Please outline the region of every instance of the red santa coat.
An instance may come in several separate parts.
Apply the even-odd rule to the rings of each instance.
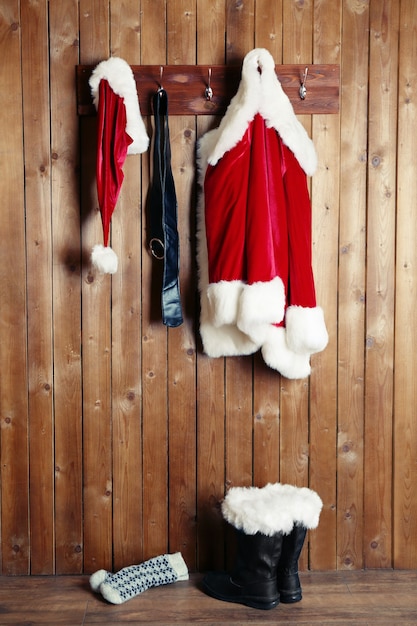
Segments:
[[[267,364],[289,378],[304,378],[310,374],[310,355],[325,348],[328,340],[322,309],[317,306],[311,262],[311,207],[306,177],[315,171],[317,160],[313,144],[294,114],[292,107],[275,74],[275,64],[269,52],[263,49],[255,49],[246,56],[243,63],[241,84],[219,127],[201,138],[198,146],[199,174],[202,190],[198,212],[198,254],[201,303],[200,331],[205,352],[211,357],[250,354],[260,349]]]

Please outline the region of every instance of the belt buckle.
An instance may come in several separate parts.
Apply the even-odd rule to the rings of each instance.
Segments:
[[[165,247],[163,241],[158,238],[154,237],[150,240],[149,244],[149,248],[151,253],[153,257],[159,260],[163,260],[165,252]]]

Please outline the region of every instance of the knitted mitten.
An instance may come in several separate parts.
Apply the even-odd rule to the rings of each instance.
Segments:
[[[130,599],[152,587],[172,583],[181,580],[188,580],[188,569],[180,552],[158,556],[140,564],[126,567],[114,574],[101,569],[90,576],[90,585],[93,590],[100,593],[109,603],[120,604]]]

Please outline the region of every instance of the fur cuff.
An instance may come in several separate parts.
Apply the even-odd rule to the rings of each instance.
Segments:
[[[262,355],[265,362],[269,367],[278,371],[285,377],[289,379],[302,379],[308,377],[311,372],[309,353],[299,354],[291,350],[287,344],[286,335],[286,329],[282,327],[271,326],[268,328],[268,333],[262,347]]]
[[[240,298],[237,324],[240,330],[250,336],[254,342],[260,345],[264,342],[266,330],[270,324],[277,324],[281,322],[284,316],[285,308],[285,291],[281,278],[277,277],[268,282],[257,282],[250,285],[245,285]]]
[[[311,354],[322,351],[326,346],[328,342],[328,335],[325,324],[323,311],[321,307],[309,308],[298,306],[291,306],[287,309],[286,316],[286,336],[289,349],[298,354]]]
[[[259,346],[252,341],[248,336],[243,333],[234,325],[225,325],[220,327],[216,327],[201,316],[200,325],[200,333],[203,345],[204,351],[208,356],[213,358],[231,356],[250,355],[258,350]]]
[[[244,285],[241,281],[235,280],[233,281],[221,281],[217,283],[213,283],[208,286],[207,291],[208,319],[210,319],[214,326],[218,327],[227,324],[236,324],[239,301]]]

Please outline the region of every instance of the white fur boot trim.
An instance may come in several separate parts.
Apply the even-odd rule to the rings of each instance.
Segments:
[[[279,492],[256,487],[232,487],[228,492],[222,504],[222,511],[224,519],[237,529],[249,535],[253,535],[259,532],[270,537],[278,532],[289,534],[293,527],[292,503],[293,489],[289,486],[281,485]]]
[[[321,307],[310,308],[291,305],[286,312],[286,338],[289,349],[298,354],[303,354],[307,353],[311,354],[322,351],[326,346],[328,342],[328,335],[324,319],[324,314]]]
[[[283,485],[279,483],[270,483],[263,488],[280,499],[283,488],[289,488],[291,493],[291,511],[294,524],[302,526],[308,529],[313,529],[317,528],[321,511],[323,506],[323,502],[317,492],[307,487],[299,487],[288,485]]]

